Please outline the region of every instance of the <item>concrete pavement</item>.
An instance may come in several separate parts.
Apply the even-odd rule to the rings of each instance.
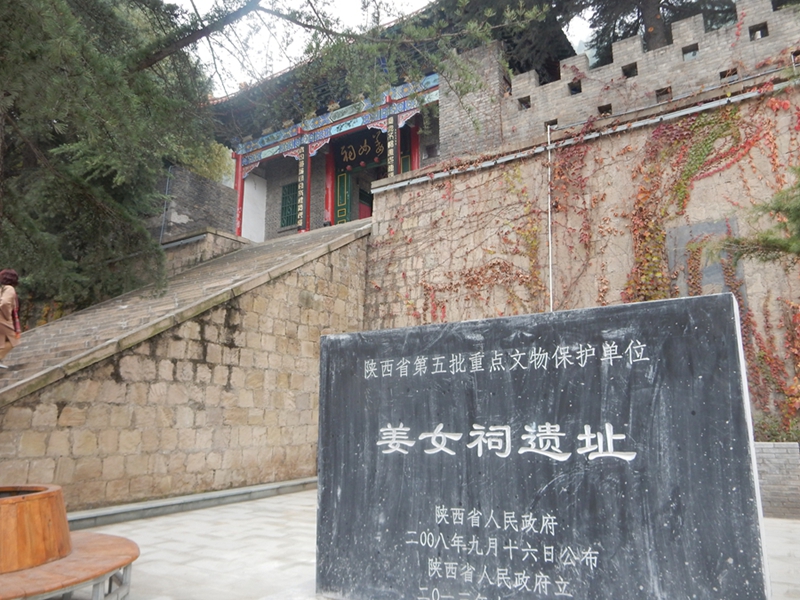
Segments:
[[[137,542],[141,551],[140,557],[134,564],[130,600],[253,600],[257,599],[306,600],[315,598],[316,489],[257,500],[113,524],[86,530],[124,536]],[[92,594],[88,591],[73,596],[74,600],[90,600]]]
[[[139,544],[142,556],[134,563],[131,600],[315,600],[315,567],[316,489],[256,500],[97,527],[90,530],[129,537]],[[773,600],[800,600],[800,520],[765,519],[766,550]],[[74,595],[74,600],[90,600],[89,591]]]
[[[765,519],[764,529],[766,550],[770,580],[772,585],[772,600],[785,600],[800,599],[800,520],[780,519]]]

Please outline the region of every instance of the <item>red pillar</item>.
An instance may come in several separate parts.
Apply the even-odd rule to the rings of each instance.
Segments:
[[[244,194],[244,181],[242,177],[242,156],[235,153],[231,156],[235,159],[235,165],[234,188],[237,194],[236,230],[235,233],[237,236],[241,236],[242,232]]]
[[[333,217],[335,197],[335,161],[332,149],[330,147],[326,157],[325,195],[324,221],[332,225],[334,222]]]
[[[418,170],[420,167],[420,148],[419,129],[416,125],[411,125],[410,134],[410,154],[411,170]]]

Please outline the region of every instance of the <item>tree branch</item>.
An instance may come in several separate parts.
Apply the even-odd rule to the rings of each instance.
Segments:
[[[322,33],[331,39],[335,38],[351,41],[360,41],[370,43],[392,43],[384,38],[370,36],[349,31],[337,31],[321,24],[310,23],[302,20],[290,13],[285,13],[260,6],[260,0],[249,0],[244,6],[207,25],[193,31],[145,57],[131,71],[138,72],[146,69],[202,39],[225,28],[251,13],[257,11],[277,18],[305,29]],[[426,39],[412,39],[404,38],[393,41],[401,45],[412,46],[418,43],[435,42],[442,38],[453,38],[461,36],[464,32],[454,32],[446,33],[442,32],[438,36]],[[486,27],[487,31],[506,27],[507,23]]]
[[[168,44],[162,48],[141,60],[131,71],[138,72],[146,69],[152,66],[198,41],[214,33],[239,20],[254,11],[259,9],[260,0],[249,0],[245,5],[208,25],[193,31],[187,35]]]
[[[345,32],[337,31],[322,25],[317,25],[300,20],[292,15],[259,6],[257,10],[286,21],[302,28],[322,33],[329,37],[329,39],[336,38],[348,40],[356,40],[374,43],[386,43],[387,40],[368,36],[351,32]]]

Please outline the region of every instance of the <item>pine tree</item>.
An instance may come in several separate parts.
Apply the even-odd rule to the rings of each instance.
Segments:
[[[646,51],[650,51],[671,44],[668,24],[702,13],[707,30],[719,28],[736,21],[736,10],[733,0],[560,0],[558,10],[567,18],[589,9],[591,13],[590,22],[594,32],[590,46],[595,49],[596,56],[599,64],[606,64],[612,61],[612,43],[636,35],[642,35]]]
[[[389,28],[374,26],[358,30],[346,28],[310,3],[287,11],[272,0],[230,0],[207,16],[189,15],[160,0],[30,0],[25,3],[0,3],[0,266],[16,268],[23,275],[23,288],[35,299],[56,299],[80,308],[157,277],[163,261],[160,249],[145,231],[143,220],[164,205],[155,188],[166,163],[189,163],[214,142],[208,104],[209,84],[192,52],[194,44],[209,36],[222,35],[233,22],[253,16],[280,20],[310,33],[305,64],[255,98],[263,114],[301,116],[320,109],[333,100],[347,101],[360,94],[373,95],[388,85],[445,67],[459,51],[499,37],[520,50],[522,59],[535,62],[556,56],[550,49],[537,56],[528,28],[543,17],[535,2],[496,4],[463,0],[440,0],[449,10],[434,12],[435,18],[410,17]],[[256,131],[259,110],[246,111],[257,116],[248,133]],[[570,52],[562,43],[558,52]]]
[[[80,307],[118,293],[138,283],[154,279],[162,262],[160,250],[147,233],[141,221],[161,204],[155,186],[166,160],[179,161],[186,149],[214,141],[203,107],[209,88],[196,63],[185,53],[176,53],[144,72],[131,69],[142,49],[164,31],[175,27],[179,15],[159,1],[117,2],[110,0],[33,0],[0,5],[0,266],[16,268],[23,277],[23,289],[37,299],[55,299]]]
[[[730,253],[738,260],[746,257],[755,258],[762,261],[776,261],[787,260],[793,263],[800,261],[800,167],[795,167],[791,169],[796,182],[776,194],[772,199],[753,208],[753,217],[767,217],[766,221],[762,221],[763,226],[757,233],[747,236],[726,238],[721,247]]]

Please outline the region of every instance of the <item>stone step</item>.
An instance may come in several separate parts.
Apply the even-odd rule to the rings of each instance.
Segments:
[[[21,344],[10,353],[5,362],[10,368],[0,371],[0,407],[16,398],[13,386],[25,380],[44,380],[50,368],[67,364],[92,350],[124,338],[130,334],[199,303],[218,299],[219,303],[226,301],[225,290],[237,290],[239,285],[254,285],[275,273],[283,274],[303,264],[303,256],[316,257],[335,247],[341,246],[367,234],[371,227],[370,221],[364,220],[316,230],[306,233],[246,247],[183,272],[171,278],[162,292],[156,293],[152,286],[127,293],[24,333]]]

